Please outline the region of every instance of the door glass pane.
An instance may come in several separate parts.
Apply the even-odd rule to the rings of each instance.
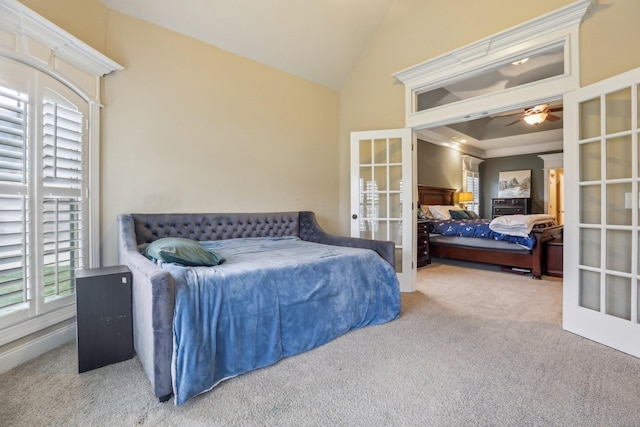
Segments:
[[[402,166],[389,166],[389,189],[392,191],[398,191],[402,190]]]
[[[378,198],[378,218],[380,219],[384,219],[388,218],[388,194],[386,193],[380,192]]]
[[[387,139],[378,139],[374,141],[374,164],[387,164]]]
[[[388,191],[387,184],[387,166],[376,166],[374,170],[374,176],[376,183],[378,191]]]
[[[580,161],[580,181],[593,181],[600,180],[601,176],[601,144],[599,140],[594,142],[587,143],[579,145]]]
[[[631,111],[631,88],[626,88],[626,89],[606,95],[606,107],[607,111],[606,118],[606,133],[611,134],[619,132],[627,131],[631,129],[631,120],[632,116]]]
[[[600,311],[600,274],[592,271],[580,270],[579,299],[579,304],[581,307],[588,308],[593,310]]]
[[[606,230],[606,269],[622,272],[631,273],[632,234],[632,231],[620,230]]]
[[[631,279],[612,275],[606,275],[606,313],[623,319],[630,320],[631,318]]]
[[[376,240],[392,240],[391,236],[389,234],[388,224],[387,221],[381,220],[383,221],[378,220],[374,220],[377,225],[377,230],[374,231],[373,239]]]
[[[400,221],[395,221],[395,220],[389,222],[390,230],[389,228],[390,234],[390,240],[392,240],[397,245],[401,245],[402,243],[402,222]]]
[[[586,186],[580,187],[580,222],[587,224],[601,224],[601,189],[600,185],[592,185],[590,186]]]
[[[598,229],[580,229],[580,265],[595,267],[600,267],[601,251],[601,231]]]
[[[360,164],[372,164],[372,140],[361,140],[359,143],[359,158]]]
[[[402,214],[401,195],[396,193],[397,194],[389,194],[389,210],[390,208],[389,214],[390,218],[402,218]]]
[[[606,140],[606,171],[607,179],[632,178],[632,165],[633,161],[632,152],[632,140],[631,135]]]
[[[607,194],[606,199],[606,211],[607,219],[606,223],[610,225],[631,225],[632,213],[632,209],[628,208],[625,208],[625,203],[626,193],[630,194],[632,189],[632,183],[623,183],[621,184],[611,184],[607,185],[606,190]]]
[[[398,138],[389,139],[389,163],[395,163],[402,164],[402,139]]]
[[[580,121],[579,136],[580,140],[583,140],[600,136],[601,134],[601,127],[600,123],[601,119],[600,108],[600,98],[596,98],[581,103],[579,104],[579,116]]]

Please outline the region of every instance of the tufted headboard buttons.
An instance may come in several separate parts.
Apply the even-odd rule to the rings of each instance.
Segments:
[[[232,238],[300,236],[299,212],[280,212],[276,213],[248,213],[216,214],[131,214],[134,220],[137,244],[150,243],[162,237],[185,237],[201,241],[223,240]]]

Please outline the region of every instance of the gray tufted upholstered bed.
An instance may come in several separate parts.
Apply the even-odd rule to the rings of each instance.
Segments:
[[[143,256],[138,249],[139,245],[152,242],[163,237],[183,237],[201,241],[208,241],[252,237],[274,237],[295,236],[305,241],[342,246],[372,249],[393,266],[395,246],[393,242],[334,236],[322,230],[312,212],[281,212],[277,213],[254,213],[156,214],[124,214],[119,216],[119,262],[129,267],[133,276],[133,306],[134,344],[136,352],[152,385],[156,397],[163,401],[169,400],[173,392],[171,365],[173,345],[173,322],[175,298],[175,286],[174,279],[169,272]]]

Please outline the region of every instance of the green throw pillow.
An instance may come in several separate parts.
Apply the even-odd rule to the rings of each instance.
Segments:
[[[464,210],[464,212],[468,215],[469,219],[478,219],[481,217],[474,211],[468,210]]]
[[[171,237],[157,239],[144,249],[144,255],[148,258],[168,262],[176,263],[188,266],[215,266],[223,263],[225,259],[212,251],[209,250],[196,241],[191,239]]]
[[[463,210],[449,210],[450,215],[453,220],[459,220],[470,219],[469,215]]]

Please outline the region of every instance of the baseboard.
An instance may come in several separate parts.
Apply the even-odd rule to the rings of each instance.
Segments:
[[[6,372],[27,361],[45,353],[70,341],[75,340],[76,336],[76,325],[74,323],[56,330],[27,342],[10,350],[0,354],[0,374]]]

